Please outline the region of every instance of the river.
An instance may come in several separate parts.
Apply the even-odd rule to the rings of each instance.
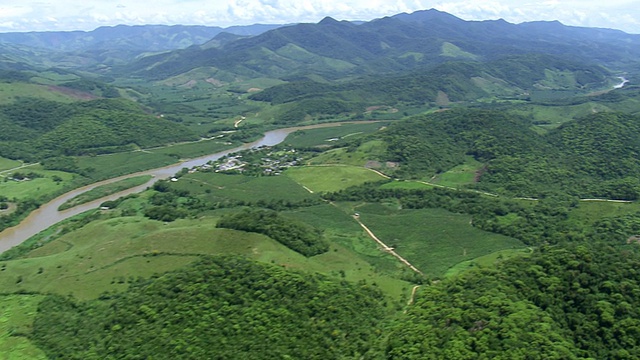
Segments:
[[[210,161],[216,160],[228,154],[262,146],[272,146],[281,143],[293,131],[324,127],[339,126],[347,123],[325,123],[321,124],[280,129],[266,132],[262,138],[254,142],[244,144],[235,148],[196,158],[165,167],[153,169],[114,178],[91,184],[81,188],[75,189],[56,198],[41,206],[33,212],[18,225],[0,232],[0,253],[20,244],[40,232],[59,222],[86,211],[97,208],[102,203],[108,200],[113,200],[126,195],[143,191],[159,179],[168,179],[182,169],[202,165]],[[152,175],[153,177],[150,181],[142,185],[84,204],[62,211],[57,210],[59,206],[68,200],[95,187],[137,175]]]
[[[624,87],[629,81],[625,77],[619,76],[621,77],[617,77],[621,80],[621,83],[618,84],[613,87],[615,89],[619,89]]]

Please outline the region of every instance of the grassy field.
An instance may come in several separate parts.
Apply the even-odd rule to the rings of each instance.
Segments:
[[[309,166],[289,168],[285,173],[285,175],[314,192],[329,192],[336,191],[367,182],[383,180],[386,178],[366,168],[353,166],[342,166],[336,165],[334,166]]]
[[[512,112],[522,115],[532,117],[534,122],[544,129],[554,128],[565,122],[578,118],[583,117],[596,112],[611,111],[611,109],[604,105],[593,102],[589,102],[581,104],[569,106],[553,106],[529,104],[517,106]]]
[[[5,158],[1,157],[0,158],[0,172],[16,168],[22,165],[22,162]]]
[[[472,184],[475,182],[477,172],[482,168],[483,164],[468,156],[464,164],[459,165],[441,174],[437,175],[435,179],[432,180],[433,183],[444,186],[451,187],[457,187]]]
[[[24,181],[16,181],[7,179],[0,181],[0,194],[11,198],[24,199],[45,197],[61,191],[67,183],[73,179],[74,175],[65,172],[48,170],[44,170],[39,166],[33,166],[20,171],[25,173],[34,172],[43,176]],[[61,181],[55,181],[55,177],[59,178]]]
[[[147,183],[153,177],[150,175],[143,175],[139,176],[133,177],[96,187],[73,198],[68,200],[59,207],[59,210],[63,210],[101,198],[110,195]]]
[[[227,254],[231,253],[245,255],[260,261],[280,264],[287,267],[338,275],[342,273],[347,280],[358,280],[367,279],[385,285],[385,290],[397,298],[406,292],[408,284],[379,273],[364,260],[358,260],[358,254],[335,242],[328,253],[308,259],[263,235],[215,228],[218,215],[230,211],[226,209],[216,214],[198,219],[184,219],[167,224],[142,217],[131,216],[94,221],[79,229],[66,233],[50,230],[48,234],[52,240],[18,259],[0,262],[0,285],[4,290],[22,291],[55,292],[63,295],[72,294],[81,299],[94,298],[107,291],[122,291],[128,283],[139,277],[147,277],[181,267],[193,261],[202,255]]]
[[[384,242],[395,249],[397,253],[404,257],[415,266],[426,274],[434,276],[442,276],[452,267],[461,262],[466,261],[501,250],[524,248],[523,244],[519,241],[508,237],[479,230],[470,225],[470,217],[466,215],[456,214],[440,209],[398,210],[397,207],[380,204],[364,204],[353,208],[360,214],[361,221],[366,225]]]
[[[194,158],[216,153],[237,146],[237,143],[230,144],[229,142],[216,140],[203,140],[203,141],[188,143],[173,145],[160,148],[146,149],[146,151],[157,154],[168,155],[183,159]]]
[[[348,141],[354,136],[373,133],[377,131],[388,124],[384,122],[376,122],[373,123],[344,124],[336,127],[322,128],[306,130],[299,130],[289,135],[284,142],[287,146],[300,147],[331,146],[341,145]]]
[[[88,175],[95,181],[106,179],[136,172],[170,165],[178,162],[177,158],[163,154],[149,153],[139,151],[135,152],[120,153],[98,156],[77,157],[79,169],[90,169]]]
[[[623,203],[599,201],[580,201],[577,207],[571,209],[569,216],[570,221],[579,226],[584,228],[588,226],[599,219],[610,217],[618,217],[634,213],[640,211],[640,202],[627,203]]]
[[[42,299],[43,295],[31,295],[18,294],[14,295],[0,295],[0,359],[5,360],[43,360],[47,358],[41,350],[31,343],[25,335],[30,332],[37,307],[38,302]]]
[[[403,266],[393,257],[381,251],[373,240],[369,238],[364,231],[352,217],[348,205],[345,209],[340,203],[336,206],[328,204],[326,204],[301,209],[287,214],[323,230],[326,237],[333,242],[349,249],[365,262],[371,264],[373,271],[383,274],[393,275],[396,276],[403,270]],[[362,263],[357,265],[360,267]]]
[[[363,166],[370,160],[376,160],[383,157],[386,151],[386,146],[383,141],[375,140],[371,140],[362,144],[352,152],[345,148],[338,148],[327,151],[309,160],[308,164],[312,165],[325,164],[343,164],[357,166]]]
[[[66,95],[60,92],[52,91],[45,85],[30,84],[15,82],[13,83],[0,83],[0,104],[6,104],[14,102],[17,98],[24,97],[35,97],[40,99],[63,102],[68,102],[79,101],[72,96]]]
[[[188,174],[180,178],[179,182],[173,183],[171,187],[182,190],[187,190],[194,195],[204,195],[206,199],[213,202],[227,199],[250,202],[274,200],[293,201],[300,201],[306,199],[315,197],[287,176],[264,176],[258,177],[239,175],[233,175],[210,172],[197,172],[192,174]]]
[[[492,267],[501,262],[511,258],[528,255],[534,250],[530,249],[506,249],[482,256],[476,258],[471,260],[461,262],[450,268],[446,272],[444,276],[447,277],[453,277],[468,270],[480,267]]]

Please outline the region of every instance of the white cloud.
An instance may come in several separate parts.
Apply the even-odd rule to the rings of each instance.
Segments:
[[[0,31],[35,30],[91,30],[99,26],[124,24],[195,24],[219,26],[228,26],[238,24],[269,23],[316,22],[327,15],[340,20],[368,20],[402,12],[410,12],[432,8],[448,12],[465,20],[502,19],[515,23],[537,20],[559,20],[568,25],[608,27],[619,28],[629,32],[640,33],[640,10],[636,10],[638,0],[609,0],[605,2],[590,0],[545,0],[541,1],[525,0],[402,0],[395,1],[379,0],[214,0],[207,1],[193,0],[156,0],[152,3],[135,0],[66,0],[34,1],[24,0],[18,4],[15,0],[0,0]]]

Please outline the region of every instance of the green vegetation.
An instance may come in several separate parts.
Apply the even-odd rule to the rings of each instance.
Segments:
[[[37,199],[39,200],[48,198],[52,195],[59,194],[63,191],[69,188],[64,186],[69,183],[74,179],[75,175],[62,171],[44,170],[39,167],[28,167],[16,171],[7,173],[2,181],[0,181],[0,194],[4,194],[9,195],[13,198],[19,200]],[[25,178],[16,179],[15,174],[24,174]]]
[[[64,202],[59,208],[59,210],[63,210],[98,199],[147,183],[152,177],[148,174],[124,179],[115,182],[99,186],[92,189]]]
[[[0,158],[0,171],[4,171],[16,168],[22,165],[23,164],[19,161],[4,158]]]
[[[258,138],[264,131],[290,124],[346,123],[341,125],[292,132],[282,145],[238,153],[201,167],[182,170],[141,193],[102,203],[103,207],[60,222],[0,256],[0,286],[3,290],[0,323],[0,354],[7,358],[148,358],[507,359],[638,359],[640,230],[640,91],[636,84],[640,42],[617,32],[568,28],[556,23],[507,24],[503,21],[470,23],[433,10],[389,17],[357,25],[328,18],[317,24],[292,25],[251,37],[223,34],[202,46],[192,46],[193,28],[174,38],[133,36],[129,42],[102,40],[110,49],[84,48],[69,54],[0,42],[0,230],[15,224],[44,202],[75,187],[224,150]],[[148,175],[97,187],[64,204],[66,208],[147,182]],[[138,42],[184,44],[183,50],[153,52],[136,48]],[[612,91],[618,73],[631,81]],[[127,35],[132,28],[101,29]],[[45,34],[28,34],[33,43]]]
[[[285,175],[291,178],[311,191],[316,192],[326,192],[335,191],[371,181],[378,181],[384,178],[381,175],[370,170],[361,167],[347,166],[308,166],[291,168],[286,171]]]
[[[638,347],[632,335],[638,321],[636,297],[630,294],[640,285],[634,275],[640,254],[636,246],[615,246],[600,244],[582,244],[565,247],[555,248],[544,247],[530,256],[506,261],[496,270],[473,271],[435,286],[421,288],[415,304],[397,324],[381,346],[385,358],[419,359],[424,357],[470,359],[477,358],[479,353],[490,357],[575,359],[596,358],[633,358],[638,356]]]
[[[33,343],[31,342],[29,337],[32,331],[33,322],[39,302],[44,298],[40,295],[0,295],[0,313],[2,314],[0,318],[0,352],[5,355],[7,359],[27,359],[42,360],[46,359],[46,354]]]
[[[261,264],[234,257],[205,258],[197,264],[149,281],[142,281],[132,285],[127,292],[100,300],[77,304],[68,299],[52,296],[41,302],[34,326],[33,339],[50,357],[62,356],[69,359],[139,356],[170,359],[181,358],[188,359],[249,357],[259,359],[290,358],[360,358],[375,338],[384,311],[381,294],[369,285],[354,285],[317,275],[303,274],[286,270],[274,265]]]
[[[322,231],[300,222],[281,216],[276,211],[254,210],[244,210],[244,211],[223,217],[217,222],[217,227],[258,233],[266,235],[295,251],[308,257],[321,254],[329,250],[329,244],[323,238]]]
[[[522,248],[521,242],[511,238],[479,230],[471,225],[471,217],[467,215],[456,214],[440,209],[398,210],[388,206],[372,204],[354,207],[360,216],[360,220],[372,230],[380,239],[424,273],[433,277],[441,277],[453,266],[459,263],[505,249]]]

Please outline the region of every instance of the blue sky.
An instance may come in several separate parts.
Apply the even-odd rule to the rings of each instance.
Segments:
[[[439,1],[417,0],[221,0],[155,0],[151,1],[109,0],[37,0],[0,0],[0,32],[26,31],[92,30],[100,26],[111,26],[121,24],[181,24],[219,26],[244,25],[258,23],[276,23],[317,22],[327,15],[342,20],[369,20],[393,14],[433,8],[447,12],[466,20],[504,19],[513,23],[538,20],[558,20],[567,25],[613,28],[640,35],[640,7],[637,0],[580,0],[544,0],[540,1],[518,0],[447,0]]]

